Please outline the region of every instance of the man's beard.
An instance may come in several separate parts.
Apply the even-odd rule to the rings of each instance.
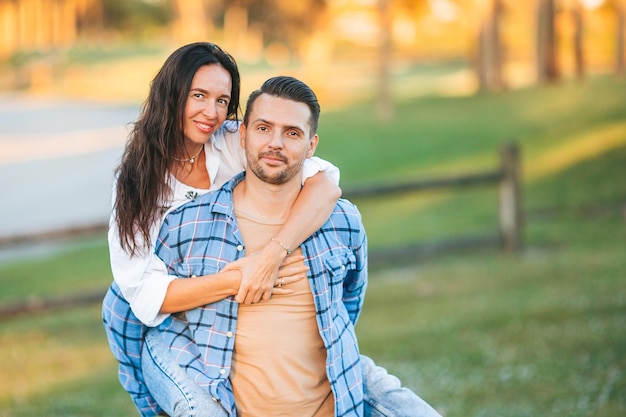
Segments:
[[[257,156],[252,155],[246,150],[247,161],[250,169],[258,178],[264,182],[275,185],[280,185],[284,184],[293,178],[299,171],[304,161],[298,161],[300,163],[290,164],[287,158],[279,152],[262,152]],[[268,174],[259,162],[264,156],[270,156],[287,163],[286,167],[282,170],[274,174]]]

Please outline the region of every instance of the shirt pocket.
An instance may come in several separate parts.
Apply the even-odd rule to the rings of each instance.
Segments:
[[[220,262],[215,259],[205,258],[206,259],[189,261],[182,263],[179,269],[178,273],[180,277],[187,278],[193,278],[201,276],[214,274],[218,272],[225,266],[225,262]]]
[[[205,331],[209,330],[213,327],[217,312],[216,302],[179,313],[175,315],[177,319],[185,321],[191,332],[195,334],[198,331]],[[220,271],[219,265],[215,260],[207,259],[203,260],[195,260],[191,262],[187,262],[182,269],[186,274],[186,278],[193,279],[201,276],[214,274]]]
[[[329,280],[328,284],[330,289],[331,297],[333,302],[341,301],[343,297],[343,282],[349,271],[356,270],[356,258],[352,251],[346,249],[324,260],[324,264],[327,271],[327,276]]]

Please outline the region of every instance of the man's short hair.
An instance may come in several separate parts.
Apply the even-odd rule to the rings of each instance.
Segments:
[[[293,77],[287,76],[277,76],[271,78],[264,82],[260,88],[252,92],[249,96],[243,121],[247,126],[249,119],[250,113],[257,98],[263,94],[266,94],[306,104],[309,107],[311,114],[309,122],[311,130],[311,136],[317,133],[318,124],[320,112],[320,106],[316,96],[312,89],[305,83]]]

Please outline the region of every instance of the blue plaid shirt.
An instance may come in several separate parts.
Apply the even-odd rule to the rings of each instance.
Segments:
[[[335,400],[335,416],[361,416],[363,412],[363,391],[358,348],[354,327],[361,309],[367,284],[367,240],[359,212],[354,205],[344,200],[340,200],[328,221],[301,246],[305,261],[309,267],[308,278],[313,294],[319,331],[327,351],[326,369]],[[180,277],[200,276],[218,272],[231,262],[245,255],[245,248],[233,211],[232,190],[245,175],[240,174],[226,184],[218,191],[206,194],[176,209],[166,217],[155,248],[157,254],[167,266],[170,274]],[[238,305],[232,296],[224,300],[169,317],[158,327],[173,350],[177,351],[177,360],[190,376],[235,416],[235,406],[229,376],[236,334]],[[142,335],[145,329],[139,330],[131,314],[123,308],[122,302],[118,300],[120,311],[111,312],[110,332],[117,336],[111,340],[112,347],[121,350],[133,349],[139,352],[126,352],[127,370],[125,379],[120,373],[120,379],[132,396],[135,389],[134,402],[150,409],[154,403],[143,385],[139,360]]]

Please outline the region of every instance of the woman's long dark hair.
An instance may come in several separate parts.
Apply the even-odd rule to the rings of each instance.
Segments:
[[[233,57],[213,43],[199,42],[181,47],[169,56],[151,83],[149,95],[143,105],[141,112],[130,133],[120,164],[116,170],[116,196],[114,206],[116,224],[121,245],[131,256],[150,246],[150,228],[161,217],[161,206],[170,196],[172,191],[165,180],[172,157],[184,153],[184,139],[183,122],[186,102],[194,75],[201,66],[213,64],[219,65],[229,72],[232,81],[231,98],[228,108],[227,118],[236,120],[239,109],[240,87],[240,78],[238,68]]]

